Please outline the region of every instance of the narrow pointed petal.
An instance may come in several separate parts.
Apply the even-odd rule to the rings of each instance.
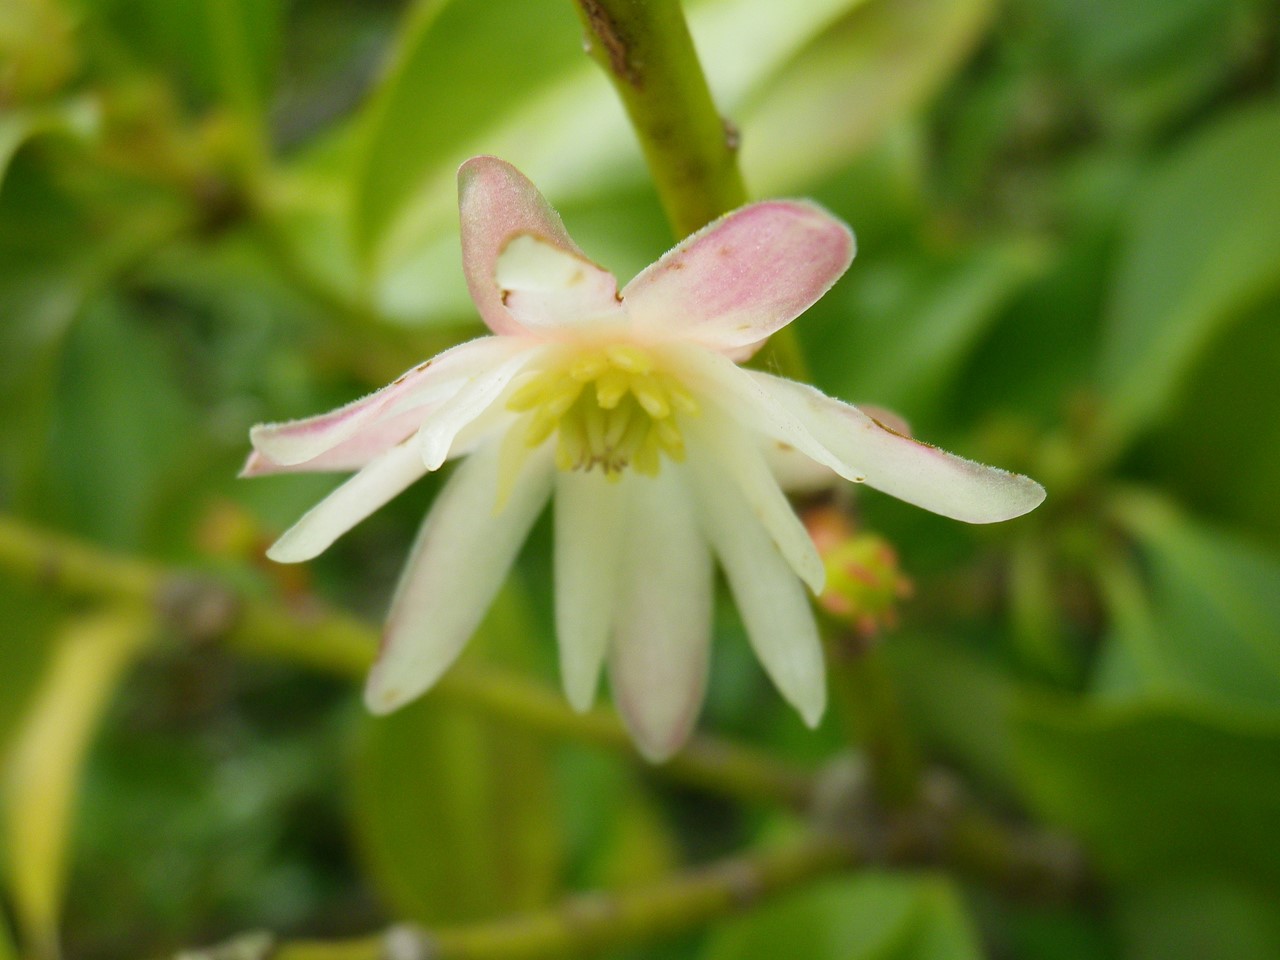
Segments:
[[[393,416],[385,416],[362,428],[354,435],[315,457],[297,464],[283,465],[275,463],[256,450],[251,453],[239,475],[241,478],[286,473],[311,472],[349,472],[359,470],[414,434],[429,411],[429,407],[418,407]]]
[[[727,489],[718,476],[719,464],[705,457],[690,457],[702,522],[731,588],[751,644],[766,671],[783,697],[797,709],[808,726],[816,727],[826,707],[825,668],[822,649],[810,603],[801,584],[753,514],[751,505],[732,488]]]
[[[509,356],[522,346],[521,342],[493,337],[483,337],[452,348],[408,371],[384,388],[329,413],[289,422],[260,424],[251,429],[250,438],[255,450],[269,462],[281,467],[302,465],[331,450],[385,417],[394,417],[406,410],[438,403],[453,392],[470,377]]]
[[[581,256],[531,234],[519,234],[510,240],[497,259],[494,275],[507,309],[524,326],[531,329],[573,326],[620,317],[621,309],[617,295],[616,282],[612,274]]]
[[[464,460],[438,496],[421,529],[391,604],[380,657],[369,675],[365,693],[366,707],[375,714],[386,714],[422,694],[451,665],[475,631],[506,576],[532,524],[550,496],[553,469],[549,452],[531,459],[504,509],[495,514],[498,467],[498,445],[489,443]]]
[[[1021,516],[1038,506],[1046,496],[1042,486],[1028,477],[971,461],[898,433],[877,422],[857,408],[830,397],[809,386],[754,371],[748,375],[808,429],[811,435],[844,465],[839,473],[863,476],[867,485],[937,514],[970,523],[998,522]]]
[[[312,559],[329,547],[336,539],[396,496],[427,472],[415,447],[410,442],[392,448],[360,470],[310,510],[268,549],[267,556],[274,561],[282,563],[296,563]]]
[[[854,239],[847,226],[814,204],[794,201],[767,201],[740,208],[693,234],[632,280],[621,294],[637,327],[670,332],[741,359],[743,350],[761,342],[817,301],[848,268],[854,253]]]
[[[475,373],[458,387],[456,391],[425,418],[418,434],[422,459],[429,470],[437,470],[451,454],[457,436],[485,413],[523,369],[540,355],[540,349],[524,347],[501,361]]]
[[[621,576],[616,625],[610,655],[610,674],[615,702],[641,753],[652,762],[665,761],[683,745],[695,723],[705,692],[711,630],[712,564],[694,509],[686,471],[666,464],[654,479],[630,474],[620,482],[630,488],[626,552]]]
[[[592,706],[614,619],[620,565],[624,543],[622,537],[627,510],[627,486],[610,482],[597,473],[570,471],[557,474],[555,498],[555,613],[562,682],[570,704],[580,712]]]
[[[688,424],[687,428],[694,438],[694,445],[716,461],[718,468],[714,471],[719,487],[737,486],[736,494],[747,503],[752,522],[761,524],[792,570],[818,595],[825,585],[825,567],[811,538],[783,493],[757,445],[758,439],[730,418],[708,411],[708,415]]]
[[[514,239],[522,235],[534,238],[542,249],[553,249],[583,265],[583,281],[591,288],[604,289],[602,274],[613,287],[612,277],[589,261],[568,235],[558,214],[528,179],[511,165],[494,157],[483,156],[470,159],[459,168],[458,175],[463,266],[471,296],[483,320],[497,334],[523,333],[525,324],[507,306],[498,279],[498,260]],[[516,265],[532,264],[530,259],[517,257],[503,269],[514,274]],[[514,283],[517,277],[507,275],[506,280]]]

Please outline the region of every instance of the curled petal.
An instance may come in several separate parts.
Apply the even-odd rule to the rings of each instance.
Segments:
[[[309,472],[346,472],[358,470],[414,434],[419,428],[425,414],[423,408],[412,408],[402,413],[384,417],[361,429],[354,435],[315,457],[297,464],[283,465],[275,463],[256,450],[251,453],[240,473],[241,478],[286,473]]]
[[[557,474],[555,498],[555,614],[562,680],[567,698],[575,710],[584,711],[592,705],[614,620],[620,563],[626,543],[623,538],[628,502],[626,485],[611,483],[597,472],[569,471]]]
[[[380,656],[370,674],[365,691],[366,706],[375,714],[388,713],[421,694],[451,665],[474,632],[506,576],[532,524],[550,495],[553,469],[549,450],[531,458],[503,510],[495,512],[498,469],[498,444],[488,444],[463,461],[438,496],[421,529],[391,603]]]
[[[258,457],[278,467],[301,466],[334,449],[385,418],[393,418],[408,410],[437,404],[457,390],[469,378],[525,346],[522,340],[483,337],[454,347],[411,369],[384,388],[329,413],[293,421],[258,425],[251,428],[250,438]],[[261,473],[270,472],[252,458],[245,466],[245,472]],[[330,466],[318,466],[313,469],[338,469]],[[398,442],[403,435],[387,443]]]
[[[814,204],[795,201],[767,201],[740,208],[690,236],[633,279],[621,293],[634,323],[640,327],[680,335],[738,359],[817,301],[848,268],[854,253],[854,238],[847,226]]]
[[[267,550],[267,556],[276,562],[293,563],[310,560],[328,548],[336,539],[396,496],[427,472],[416,449],[409,442],[394,447],[369,463],[311,509]]]
[[[610,674],[615,702],[642,755],[655,763],[667,759],[681,747],[695,723],[705,691],[711,630],[712,568],[710,556],[693,507],[686,471],[669,464],[654,478],[628,473],[620,482],[628,488],[629,505],[625,556],[620,581],[616,624],[610,655]]]
[[[534,235],[520,234],[510,240],[498,257],[495,268],[495,278],[508,311],[529,329],[576,326],[622,316],[616,293],[616,282],[612,274],[582,257]]]
[[[497,334],[513,334],[526,330],[521,318],[547,323],[546,306],[534,292],[522,303],[521,317],[509,309],[499,277],[499,259],[507,254],[501,277],[508,291],[537,291],[540,287],[527,285],[549,259],[557,265],[551,275],[536,282],[544,287],[557,277],[567,290],[578,287],[613,301],[613,277],[591,263],[569,237],[558,214],[528,179],[511,165],[494,157],[482,156],[467,160],[458,171],[463,266],[471,296],[484,322]],[[581,272],[581,280],[574,281],[575,271],[565,267],[575,264]],[[530,240],[511,245],[522,236]]]
[[[817,725],[826,707],[825,668],[821,645],[810,604],[802,585],[758,521],[749,502],[719,477],[719,463],[704,457],[690,457],[702,522],[731,588],[753,649],[782,696],[794,706],[811,728]]]
[[[1023,515],[1038,506],[1045,499],[1044,487],[1025,476],[970,461],[896,432],[856,409],[809,386],[753,371],[748,375],[804,426],[811,436],[840,461],[839,474],[864,481],[871,487],[938,514],[969,523],[995,523]]]

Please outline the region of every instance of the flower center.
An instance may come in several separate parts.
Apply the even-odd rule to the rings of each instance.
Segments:
[[[625,343],[586,349],[538,373],[514,392],[507,403],[508,409],[525,414],[524,442],[532,449],[557,434],[556,463],[560,470],[590,470],[598,466],[608,479],[617,480],[629,465],[644,475],[657,475],[664,455],[677,462],[684,460],[685,448],[677,417],[698,414],[698,402],[676,378],[655,368],[651,355],[634,345]]]

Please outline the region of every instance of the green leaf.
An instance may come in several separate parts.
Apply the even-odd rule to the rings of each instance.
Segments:
[[[1216,882],[1146,884],[1119,892],[1117,913],[1119,930],[1126,945],[1125,960],[1271,960],[1280,955],[1280,912],[1276,911],[1277,892]]]
[[[10,110],[0,115],[0,188],[2,188],[9,165],[18,149],[35,137],[47,135],[63,135],[77,140],[88,141],[95,137],[100,127],[101,113],[98,102],[94,99],[82,96],[49,105]]]
[[[150,622],[134,613],[110,612],[70,623],[58,638],[56,651],[15,740],[8,760],[3,795],[3,829],[15,912],[25,941],[34,955],[55,957],[75,800],[84,759],[108,701],[150,630]]]
[[[1148,692],[1191,698],[1280,717],[1280,590],[1280,559],[1240,539],[1190,520],[1160,499],[1131,497],[1122,501],[1121,518],[1138,539],[1149,568],[1149,599],[1137,585],[1127,584],[1125,570],[1103,571],[1114,612],[1113,642],[1125,646],[1140,686]]]
[[[975,960],[983,956],[974,928],[955,889],[946,878],[930,876],[913,877],[882,873],[867,873],[857,877],[826,882],[766,906],[746,918],[721,925],[709,938],[702,960],[753,960],[757,958],[797,956],[800,943],[806,960]]]
[[[1021,783],[1030,804],[1048,821],[1066,828],[1085,842],[1102,867],[1113,876],[1138,881],[1215,876],[1275,886],[1280,883],[1280,817],[1276,816],[1280,785],[1280,722],[1255,722],[1227,713],[1196,710],[1184,703],[1151,701],[1127,705],[1082,704],[1027,697],[1017,704],[1013,720],[1014,742]]]
[[[742,112],[743,137],[741,162],[748,184],[760,195],[776,194],[834,171],[872,145],[889,125],[928,99],[975,45],[989,22],[994,5],[990,0],[873,0],[855,7],[801,52]]]
[[[839,395],[884,405],[918,417],[941,399],[953,377],[984,334],[998,318],[1000,308],[1044,266],[1045,252],[1038,243],[1013,240],[978,248],[960,258],[939,262],[919,255],[863,264],[850,279],[842,303],[820,313],[828,326],[813,333],[824,338],[827,350],[813,352],[815,377]]]
[[[557,204],[612,186],[642,181],[640,156],[620,105],[596,67],[581,54],[579,23],[561,0],[504,0],[488,3],[454,0],[444,3],[423,2],[411,13],[399,51],[367,117],[364,163],[356,177],[352,226],[358,258],[368,266],[374,298],[398,316],[419,316],[438,302],[438,294],[422,281],[423,269],[456,271],[456,167],[465,158],[482,150],[511,160]],[[766,0],[703,0],[690,5],[689,22],[719,108],[735,117],[748,98],[841,14],[864,0],[812,0],[801,7],[785,7]]]
[[[1280,286],[1280,109],[1269,105],[1244,109],[1200,133],[1153,174],[1130,210],[1124,229],[1124,242],[1108,307],[1099,374],[1120,443],[1163,415],[1195,360],[1223,327]]]
[[[366,718],[354,772],[355,827],[363,855],[394,916],[427,924],[472,921],[546,904],[555,888],[560,866],[560,839],[556,826],[555,794],[547,745],[535,737],[456,706],[437,702],[429,695],[387,718]],[[526,615],[508,590],[471,644],[500,641],[506,648],[528,642],[532,634]]]

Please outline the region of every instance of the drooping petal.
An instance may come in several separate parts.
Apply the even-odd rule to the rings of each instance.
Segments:
[[[369,675],[365,693],[366,706],[375,714],[388,713],[426,691],[451,664],[474,632],[506,576],[532,524],[550,495],[553,469],[549,450],[531,459],[502,511],[495,513],[498,461],[497,444],[489,444],[479,449],[460,464],[435,501],[421,529],[392,600],[379,659]]]
[[[940,515],[971,523],[991,523],[1018,517],[1037,507],[1046,497],[1042,486],[1028,477],[978,463],[963,458],[895,432],[854,407],[806,385],[753,371],[747,374],[807,428],[811,436],[843,463],[842,475],[861,475],[869,486]]]
[[[654,763],[667,759],[684,743],[697,717],[705,691],[711,630],[712,567],[709,552],[694,509],[686,471],[671,463],[652,479],[629,472],[620,483],[629,487],[626,543],[610,662],[610,677],[616,704],[641,753]]]
[[[801,584],[754,515],[750,504],[718,475],[720,466],[712,457],[690,455],[702,524],[728,580],[753,649],[782,696],[793,705],[811,728],[817,725],[826,707],[825,668],[822,649],[810,603]]]
[[[716,483],[723,489],[736,488],[736,495],[745,500],[749,508],[748,515],[765,530],[792,570],[818,595],[825,585],[825,567],[811,538],[783,493],[757,445],[758,440],[733,420],[710,408],[704,416],[690,420],[685,428],[691,435],[690,449],[700,449],[718,465]]]
[[[256,452],[273,464],[284,467],[304,464],[333,449],[384,417],[394,417],[406,410],[438,403],[458,389],[467,379],[501,361],[527,345],[523,340],[483,337],[454,347],[413,368],[382,389],[328,413],[289,422],[260,424],[251,429],[250,438]]]
[[[517,246],[504,269],[504,280],[514,285],[530,275],[524,266],[535,266],[548,248],[561,254],[557,275],[563,281],[573,280],[573,270],[563,270],[566,256],[582,269],[581,285],[612,300],[615,287],[611,275],[592,264],[569,237],[558,214],[527,178],[507,162],[483,155],[466,161],[458,171],[463,266],[471,296],[484,322],[497,334],[521,333],[526,327],[507,305],[498,277],[499,258],[519,236],[528,236],[537,242],[529,257],[520,256],[523,244]],[[522,313],[531,318],[539,315],[532,304]],[[516,285],[507,290],[537,288]]]
[[[422,459],[429,470],[438,469],[450,455],[458,435],[487,411],[520,372],[540,355],[542,348],[526,346],[496,363],[476,372],[468,379],[447,399],[425,417],[418,434]]]
[[[641,273],[624,288],[622,296],[633,322],[639,327],[669,332],[741,359],[743,349],[759,343],[817,301],[848,268],[854,253],[854,237],[845,225],[814,204],[795,201],[767,201],[740,208],[690,236]]]
[[[621,558],[625,545],[622,538],[628,509],[628,485],[612,483],[596,472],[568,471],[557,474],[555,498],[555,615],[562,682],[568,700],[575,710],[584,711],[592,705],[613,624]]]
[[[396,496],[427,472],[415,447],[409,442],[394,447],[361,469],[305,514],[268,549],[266,556],[279,563],[296,563],[312,559],[330,546],[336,539]]]
[[[621,305],[617,297],[616,282],[612,274],[582,257],[534,235],[519,234],[511,239],[499,255],[495,267],[495,278],[508,311],[524,326],[531,329],[569,327],[621,317]]]

